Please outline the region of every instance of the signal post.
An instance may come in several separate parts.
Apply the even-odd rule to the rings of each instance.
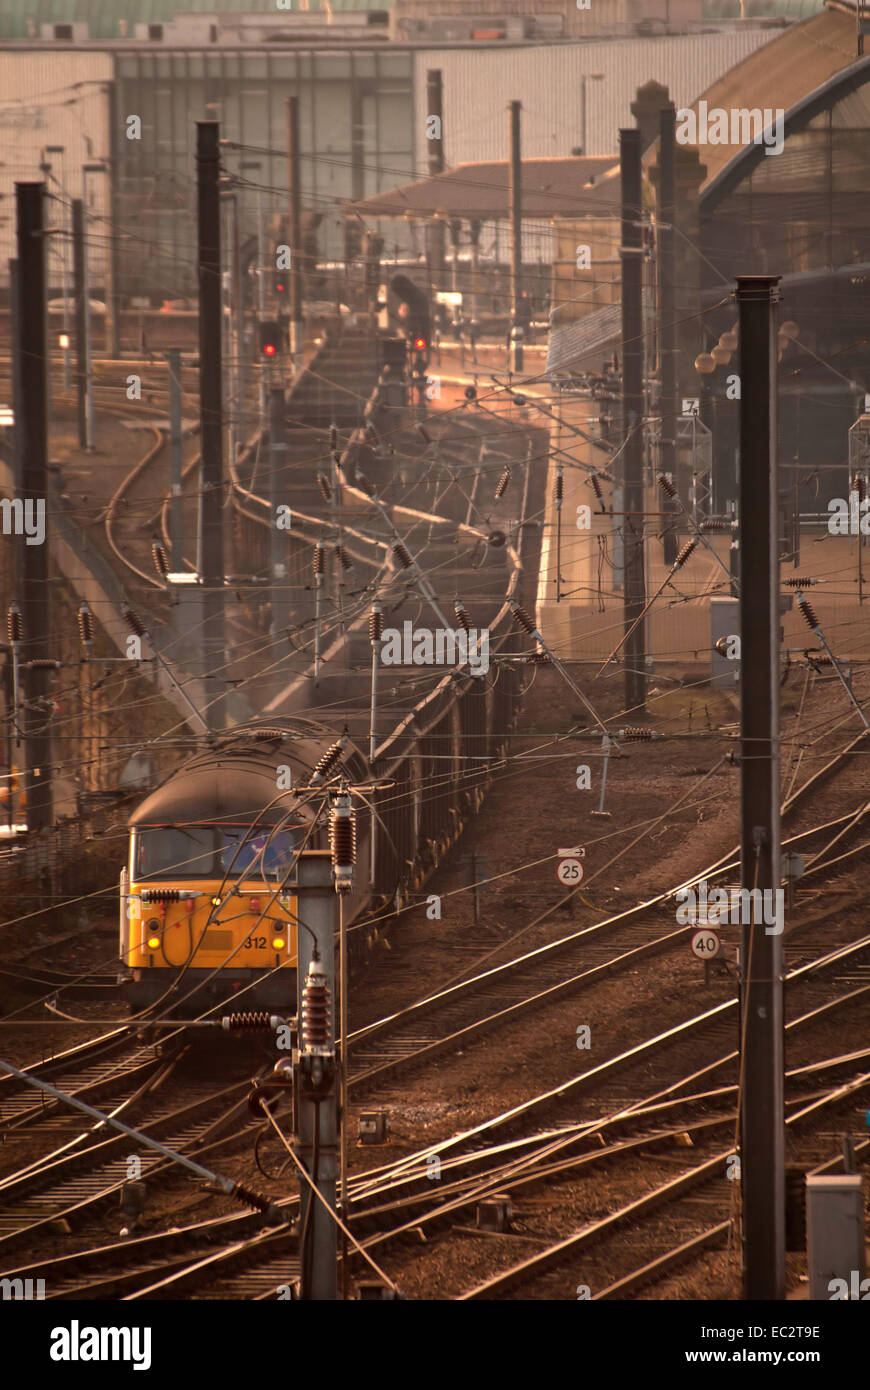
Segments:
[[[298,871],[297,992],[299,1043],[296,1093],[296,1153],[329,1210],[314,1195],[308,1182],[300,1182],[300,1230],[305,1235],[300,1250],[300,1293],[303,1300],[332,1301],[338,1300],[338,1227],[335,1220],[338,1141],[338,1124],[334,1042],[335,921],[336,903],[330,850],[300,854]],[[306,1025],[312,1008],[310,978],[322,973],[331,996],[320,1043],[311,1043]],[[324,987],[318,986],[322,1000]]]

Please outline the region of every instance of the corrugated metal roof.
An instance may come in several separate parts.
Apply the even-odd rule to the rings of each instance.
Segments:
[[[619,341],[621,334],[621,301],[603,307],[569,324],[551,328],[548,346],[548,355],[545,371],[548,376],[561,371],[578,371],[584,360]],[[644,290],[644,312],[647,322],[654,309],[652,297],[648,290]]]
[[[749,0],[745,6],[746,18],[772,17],[779,16],[787,18],[802,19],[812,16],[824,9],[827,0]],[[703,14],[705,19],[731,19],[739,17],[739,0],[705,0]]]
[[[442,71],[445,157],[449,164],[508,157],[508,101],[522,101],[522,152],[528,158],[563,156],[579,146],[589,155],[616,155],[619,129],[634,125],[631,107],[639,87],[653,79],[667,86],[677,106],[688,106],[725,73],[772,39],[778,30],[745,27],[740,29],[672,37],[590,41],[551,45],[531,43],[480,48],[428,48],[415,52],[417,168],[426,169],[426,70],[438,68]],[[586,130],[584,139],[583,78],[586,86]]]
[[[363,216],[412,217],[426,218],[442,210],[449,216],[483,221],[507,217],[509,213],[509,161],[461,163],[456,169],[388,191],[351,206]],[[528,159],[522,160],[522,214],[524,218],[575,217],[581,215],[610,214],[619,195],[619,185],[611,180],[599,186],[600,177],[614,166],[612,156],[594,158]]]
[[[278,11],[275,4],[264,4],[262,0],[236,0],[225,8],[211,0],[144,0],[2,0],[0,7],[0,39],[24,39],[28,37],[27,19],[35,21],[38,30],[44,24],[84,22],[88,24],[89,39],[111,40],[119,38],[119,20],[126,20],[131,36],[135,25],[165,23],[184,13],[239,14],[261,13],[273,19]],[[337,0],[329,0],[333,12],[352,12],[390,8],[394,0]],[[326,8],[311,0],[311,9]],[[300,8],[299,0],[293,0],[294,12]]]

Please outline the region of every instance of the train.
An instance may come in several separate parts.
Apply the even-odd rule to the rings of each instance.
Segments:
[[[527,678],[511,607],[541,540],[533,524],[516,521],[541,507],[545,470],[534,468],[529,438],[487,414],[451,422],[443,444],[452,468],[467,469],[461,489],[433,475],[432,442],[412,409],[392,403],[389,353],[402,339],[356,336],[346,329],[339,343],[327,343],[288,399],[287,493],[295,507],[287,554],[297,632],[317,635],[309,645],[246,679],[252,711],[231,728],[211,734],[193,755],[142,802],[129,820],[129,854],[121,875],[120,972],[134,1013],[200,1014],[221,1001],[236,999],[243,1010],[296,1010],[298,872],[304,856],[328,853],[327,799],[343,784],[351,789],[357,850],[352,887],[343,897],[350,962],[362,956],[394,925],[482,804],[494,762],[506,752]],[[428,602],[408,547],[425,550],[425,568],[465,587],[467,606],[457,605],[466,623],[487,631],[491,659],[485,672],[459,665],[384,665],[375,711],[371,699],[370,595],[383,601],[385,622],[398,630],[444,612]],[[356,565],[355,599],[336,568],[330,621],[342,636],[321,642],[324,547],[331,543]],[[267,530],[268,506],[254,514],[251,486],[237,500],[239,557],[255,571]],[[323,474],[315,475],[316,458],[346,439],[326,493],[342,482],[345,505],[367,515],[364,530],[353,512],[344,512],[342,531],[323,514]],[[380,375],[367,403],[345,387],[360,361]],[[380,519],[372,515],[371,490],[397,481],[406,491]],[[513,493],[494,484],[512,469]],[[324,396],[329,378],[340,384]]]
[[[138,807],[129,822],[129,856],[121,887],[120,958],[132,1009],[138,1011],[183,995],[201,1003],[237,994],[258,1007],[285,1008],[294,997],[297,936],[296,885],[300,850],[322,852],[326,847],[313,804],[301,791],[316,777],[316,768],[335,740],[317,723],[287,719],[270,724],[256,723],[235,728],[184,763]],[[364,778],[367,772],[358,750],[349,747],[341,760],[342,771],[353,780]],[[349,906],[355,916],[365,894],[354,886]]]
[[[379,750],[374,769],[353,740],[316,721],[290,717],[254,721],[225,732],[173,773],[141,803],[129,820],[129,857],[121,876],[119,944],[120,976],[135,1014],[162,1008],[184,1016],[237,997],[243,1009],[294,1010],[296,998],[298,868],[303,856],[328,852],[328,824],[321,813],[326,798],[343,782],[354,789],[355,875],[344,905],[352,961],[365,954],[420,890],[481,805],[492,776],[486,769],[503,754],[518,714],[522,677],[515,667],[499,667],[491,679],[450,674],[406,714]]]

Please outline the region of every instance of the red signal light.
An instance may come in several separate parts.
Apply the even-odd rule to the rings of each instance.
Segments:
[[[421,336],[415,338],[413,346],[414,346],[415,350],[424,351],[427,347],[427,342],[425,338]]]
[[[279,320],[266,320],[259,323],[259,339],[261,355],[265,358],[271,360],[280,356],[282,349],[282,327]]]

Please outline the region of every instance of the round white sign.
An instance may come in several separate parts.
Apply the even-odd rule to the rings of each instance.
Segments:
[[[582,880],[584,875],[583,865],[579,859],[573,858],[567,858],[559,861],[557,868],[557,877],[560,883],[566,886],[578,886]]]
[[[720,939],[715,931],[707,928],[694,932],[691,942],[692,953],[701,960],[710,960],[717,956],[720,948]]]

